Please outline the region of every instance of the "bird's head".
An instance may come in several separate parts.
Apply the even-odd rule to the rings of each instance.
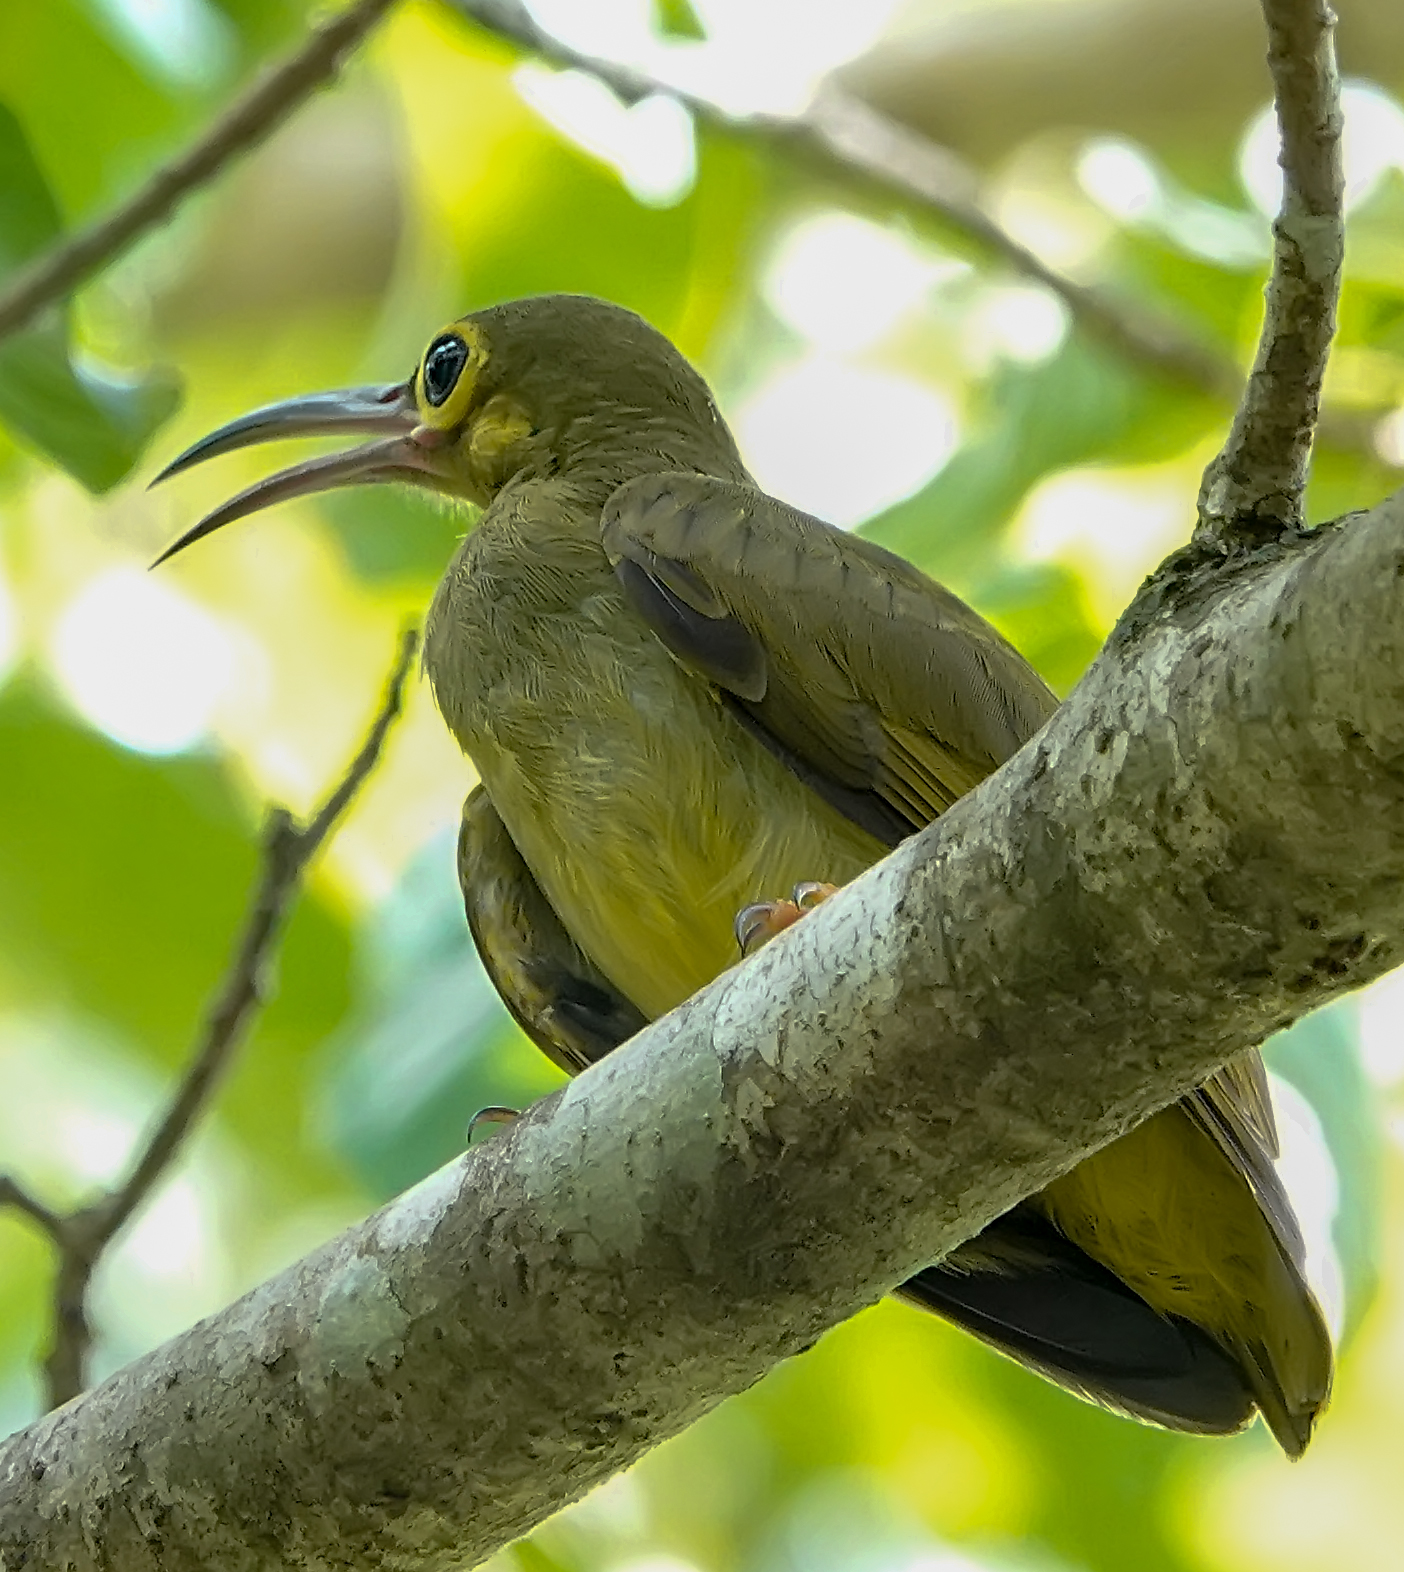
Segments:
[[[548,295],[515,301],[470,314],[434,335],[411,376],[403,382],[307,395],[260,408],[217,429],[182,453],[155,478],[158,482],[214,456],[261,442],[291,437],[369,433],[377,440],[291,466],[242,491],[198,522],[162,554],[158,563],[226,524],[280,501],[344,486],[399,481],[487,505],[506,482],[523,473],[550,474],[615,463],[620,450],[652,457],[661,467],[688,467],[702,450],[713,449],[740,464],[705,383],[663,335],[623,308],[586,296]]]

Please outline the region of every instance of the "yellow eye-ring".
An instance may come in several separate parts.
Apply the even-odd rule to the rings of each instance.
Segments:
[[[486,355],[479,336],[470,324],[451,326],[436,336],[423,356],[416,378],[416,399],[424,424],[447,431],[459,424],[468,408]]]

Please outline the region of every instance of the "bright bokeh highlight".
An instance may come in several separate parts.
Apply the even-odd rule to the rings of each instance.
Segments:
[[[134,567],[115,567],[97,575],[76,594],[57,621],[52,637],[51,664],[65,696],[90,723],[127,747],[154,754],[176,753],[195,747],[209,736],[220,704],[229,692],[239,664],[235,642],[222,624],[195,601]]]
[[[939,284],[969,274],[968,264],[924,251],[902,233],[835,210],[807,217],[787,230],[764,272],[763,298],[781,321],[820,351],[845,355],[871,348],[890,334],[908,313],[918,308],[929,291]]]
[[[1404,106],[1380,84],[1372,81],[1347,79],[1342,85],[1341,99],[1344,122],[1342,149],[1345,180],[1345,206],[1348,211],[1368,201],[1390,170],[1404,171]],[[1274,217],[1281,203],[1282,179],[1278,156],[1278,135],[1275,110],[1268,104],[1252,122],[1241,144],[1238,163],[1240,180],[1255,207],[1266,217]]]
[[[781,369],[763,383],[736,411],[735,424],[743,455],[761,487],[793,505],[847,528],[908,496],[935,475],[953,452],[957,437],[955,413],[948,399],[937,389],[897,373],[858,366],[815,355]]]
[[[579,71],[554,72],[535,64],[525,64],[513,76],[520,95],[548,123],[587,152],[614,169],[629,192],[645,205],[667,207],[683,199],[691,188],[696,174],[696,155],[691,115],[674,96],[654,93],[632,105],[623,104],[600,79]]]

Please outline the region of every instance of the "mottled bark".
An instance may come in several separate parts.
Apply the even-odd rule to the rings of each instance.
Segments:
[[[244,1300],[163,1347],[0,1447],[0,1565],[4,1568],[451,1568],[476,1562],[815,1338],[1109,1138],[1184,1091],[1233,1052],[1395,963],[1404,951],[1404,497],[1338,527],[1288,539],[1214,571],[1198,553],[1168,564],[1063,710],[1000,774],[816,914],[520,1121]]]
[[[1281,142],[1282,200],[1273,227],[1273,257],[1258,351],[1224,448],[1207,469],[1200,489],[1197,542],[1217,553],[1255,543],[1301,525],[1308,464],[1316,431],[1322,383],[1333,338],[1344,260],[1342,116],[1333,34],[1336,19],[1328,0],[1262,0]]]

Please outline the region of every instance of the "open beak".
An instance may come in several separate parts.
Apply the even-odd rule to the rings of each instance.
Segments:
[[[377,433],[380,440],[290,466],[243,490],[197,522],[156,559],[155,566],[224,525],[282,500],[351,485],[403,481],[436,488],[448,481],[436,452],[441,436],[421,428],[411,386],[408,382],[387,386],[358,388],[295,398],[255,410],[210,433],[176,458],[151,482],[152,486],[209,458],[269,440],[359,432]]]

